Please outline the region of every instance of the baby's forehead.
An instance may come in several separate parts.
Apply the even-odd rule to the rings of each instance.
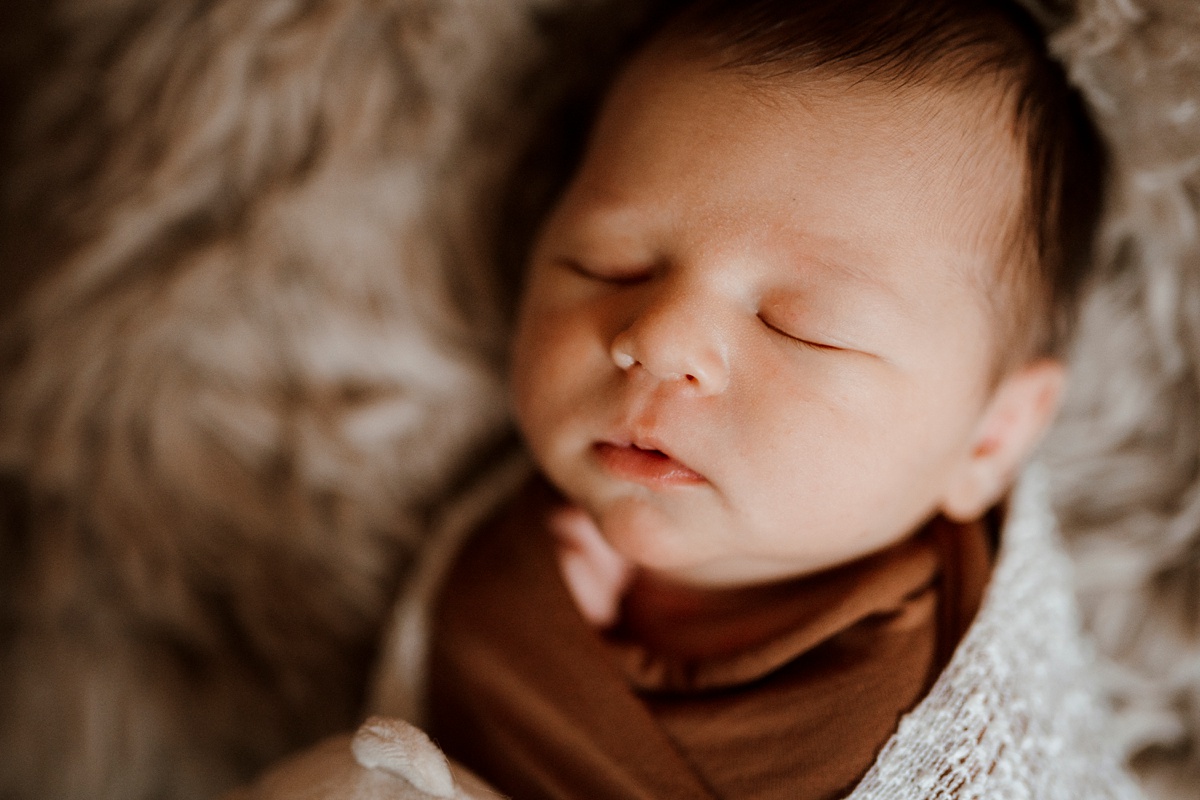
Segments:
[[[599,117],[585,164],[565,203],[571,234],[616,248],[615,257],[639,259],[641,238],[667,204],[675,222],[723,246],[736,234],[750,240],[768,228],[793,228],[795,235],[785,245],[790,259],[801,267],[812,262],[824,282],[860,286],[886,284],[890,273],[905,273],[904,293],[945,283],[966,284],[973,305],[986,313],[993,310],[996,283],[1017,274],[999,266],[1022,208],[1023,160],[1000,104],[988,92],[935,84],[898,86],[837,72],[765,77],[670,51],[646,53],[620,78]],[[935,251],[945,269],[909,271],[907,267]],[[688,205],[678,208],[665,201],[674,196],[688,197]],[[616,245],[624,234],[631,234],[634,251]]]
[[[860,161],[882,178],[908,180],[911,193],[896,200],[910,205],[916,219],[934,235],[943,232],[949,216],[976,233],[978,246],[992,248],[1010,235],[1022,211],[1028,168],[1015,123],[1011,99],[995,81],[952,82],[912,81],[903,84],[830,68],[783,74],[725,67],[711,57],[671,47],[649,50],[627,68],[599,124],[620,149],[639,146],[623,137],[621,128],[663,124],[662,112],[678,94],[691,94],[697,98],[676,121],[682,138],[689,138],[694,125],[704,135],[718,136],[723,121],[745,133],[741,150],[733,156],[743,168],[775,173],[789,155],[824,158],[841,163]],[[679,173],[666,175],[667,180],[686,180],[693,170],[680,165]],[[705,154],[701,148],[693,157],[702,165]],[[862,197],[846,196],[844,202],[857,203]],[[600,178],[614,177],[601,171]]]
[[[736,75],[745,93],[762,104],[785,108],[839,101],[858,110],[837,144],[843,154],[854,154],[870,144],[855,136],[862,130],[891,126],[893,140],[903,146],[903,157],[879,167],[882,172],[913,166],[912,184],[938,187],[951,214],[923,208],[918,221],[935,231],[958,214],[974,215],[969,227],[978,241],[990,247],[997,266],[982,281],[993,304],[1002,306],[1032,350],[1059,353],[1070,332],[1093,246],[1107,171],[1106,150],[1082,98],[1048,52],[1042,29],[1020,4],[1005,2],[966,3],[958,0],[808,0],[692,0],[665,22],[623,71],[625,106],[608,123],[615,127],[627,125],[656,100],[626,89],[670,59],[708,65],[706,80]],[[717,118],[732,109],[713,103],[704,113]]]

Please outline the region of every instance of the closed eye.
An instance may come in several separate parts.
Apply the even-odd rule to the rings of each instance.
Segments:
[[[769,321],[761,315],[757,316],[767,328],[783,337],[796,346],[819,351],[828,352],[835,352],[847,350],[846,348],[799,337],[791,334],[781,329]]]
[[[575,274],[586,279],[616,285],[634,285],[648,280],[653,274],[653,269],[597,269],[588,267],[573,259],[560,259],[558,263]]]

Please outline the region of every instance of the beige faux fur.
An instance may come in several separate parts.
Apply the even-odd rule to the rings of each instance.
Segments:
[[[1101,652],[1110,660],[1106,674],[1115,703],[1121,709],[1124,744],[1155,797],[1194,798],[1200,791],[1200,224],[1200,5],[1190,0],[1080,0],[1079,19],[1056,35],[1054,46],[1089,99],[1116,160],[1107,218],[1102,232],[1101,279],[1085,309],[1067,404],[1046,449],[1055,482],[1056,502],[1076,558],[1080,597]]]
[[[488,182],[493,160],[460,158],[478,123],[502,140],[489,74],[495,52],[472,44],[486,32],[501,42],[527,24],[503,4],[403,3],[83,0],[56,5],[62,61],[44,76],[20,129],[22,157],[7,187],[24,260],[5,268],[36,271],[5,327],[0,462],[9,490],[2,558],[6,571],[0,693],[0,796],[30,798],[206,797],[301,743],[354,723],[377,628],[410,547],[422,510],[505,417],[497,376],[503,329],[472,230],[461,223],[463,189]],[[459,193],[445,197],[449,173]]]
[[[515,274],[531,225],[566,171],[592,98],[646,11],[642,0],[60,0],[40,8],[36,42],[2,59],[38,68],[12,97],[30,99],[12,123],[17,158],[4,173],[0,380],[0,798],[199,798],[246,778],[270,759],[356,720],[381,618],[413,552],[427,511],[482,461],[506,428],[502,361]],[[1200,165],[1200,6],[1192,0],[1080,0],[1079,15],[1054,40],[1115,146],[1118,168],[1104,240],[1104,281],[1090,303],[1067,414],[1047,449],[1092,626],[1106,655],[1129,749],[1159,787],[1200,785],[1200,248],[1196,239]]]

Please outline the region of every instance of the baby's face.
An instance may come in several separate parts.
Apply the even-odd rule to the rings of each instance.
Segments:
[[[783,85],[751,84],[744,76],[662,55],[644,56],[628,69],[606,102],[581,169],[544,225],[532,255],[513,358],[516,415],[536,460],[553,484],[592,516],[607,541],[630,561],[684,583],[713,586],[749,584],[795,576],[854,559],[900,540],[946,504],[979,447],[997,345],[986,293],[998,265],[998,236],[1017,208],[1023,164],[1013,142],[988,104],[929,90],[889,91],[881,86],[794,79]]]

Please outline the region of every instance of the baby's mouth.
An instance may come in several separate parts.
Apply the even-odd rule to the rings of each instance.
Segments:
[[[594,455],[604,469],[616,477],[651,486],[667,486],[690,485],[706,482],[704,477],[662,450],[624,442],[600,441],[593,445]]]

